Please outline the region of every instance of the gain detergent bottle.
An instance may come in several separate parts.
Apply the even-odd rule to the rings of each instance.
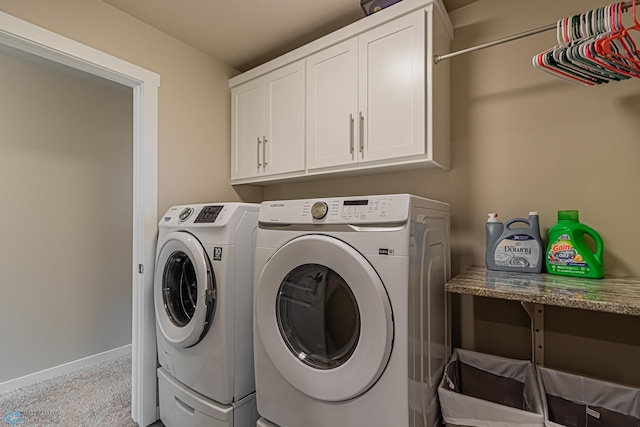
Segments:
[[[604,277],[603,258],[603,242],[600,236],[594,229],[579,222],[578,210],[560,210],[558,214],[558,222],[549,229],[549,243],[546,256],[547,273],[560,275],[593,278],[600,278]],[[584,239],[585,234],[589,236],[595,241],[596,249],[594,253]]]

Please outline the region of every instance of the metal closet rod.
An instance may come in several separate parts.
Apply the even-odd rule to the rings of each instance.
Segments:
[[[490,42],[442,55],[434,55],[434,63],[436,64],[441,61],[447,59],[464,54],[475,51],[523,38],[540,33],[552,30],[557,28],[557,23],[555,23],[513,35]],[[632,5],[632,1],[629,1],[623,4],[623,9],[629,9]]]

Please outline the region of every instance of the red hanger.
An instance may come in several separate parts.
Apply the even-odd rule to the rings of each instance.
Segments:
[[[616,30],[609,36],[597,42],[595,46],[597,54],[628,72],[636,77],[640,77],[640,53],[629,31],[631,30],[640,31],[640,24],[637,19],[637,15],[636,0],[632,1],[632,12],[634,25],[626,29],[622,23],[622,13],[623,3],[620,3],[617,8],[617,14],[612,17],[612,21],[616,26]]]

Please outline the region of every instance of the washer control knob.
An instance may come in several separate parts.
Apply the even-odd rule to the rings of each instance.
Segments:
[[[325,217],[327,215],[328,211],[328,205],[324,202],[318,201],[313,204],[311,208],[311,213],[313,218],[316,219],[321,219]]]
[[[184,209],[183,209],[179,215],[179,218],[181,222],[183,222],[187,220],[190,217],[194,210],[192,210],[194,209],[189,207]]]

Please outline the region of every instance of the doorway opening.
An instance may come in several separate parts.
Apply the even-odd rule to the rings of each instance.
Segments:
[[[13,49],[34,55],[43,59],[131,88],[133,124],[132,189],[132,249],[130,266],[132,285],[132,419],[142,425],[149,425],[157,419],[156,400],[156,350],[153,299],[153,277],[156,233],[157,229],[157,124],[159,75],[120,59],[14,17],[0,11],[0,44],[6,49]]]

